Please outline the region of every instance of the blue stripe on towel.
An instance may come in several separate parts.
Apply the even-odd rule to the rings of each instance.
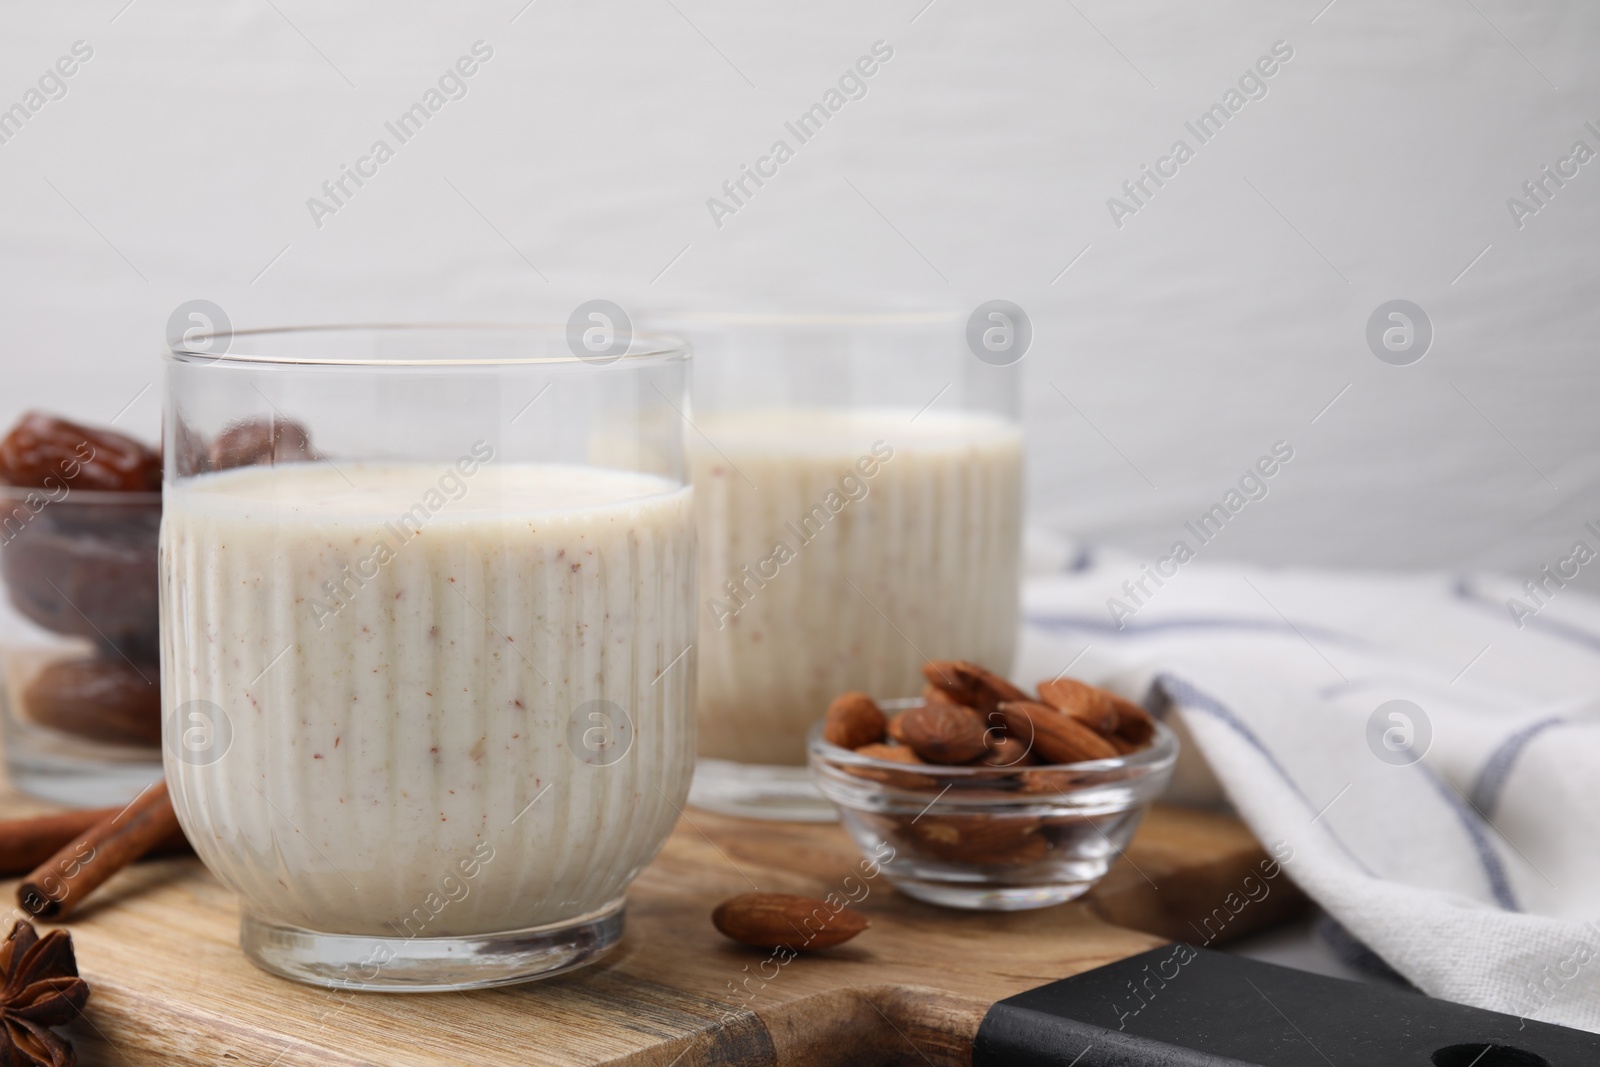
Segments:
[[[1523,625],[1585,647],[1593,651],[1600,652],[1600,636],[1569,623],[1535,615],[1523,619]],[[1476,590],[1467,578],[1458,578],[1452,591],[1456,597],[1476,607],[1490,609],[1505,619],[1509,614],[1504,603],[1492,600]]]
[[[1360,644],[1359,640],[1335,631],[1309,626],[1298,629],[1285,623],[1244,618],[1216,617],[1194,617],[1159,620],[1141,623],[1131,622],[1118,625],[1097,617],[1078,615],[1040,615],[1026,615],[1026,623],[1047,630],[1085,630],[1117,636],[1136,637],[1154,633],[1188,630],[1259,632],[1279,633],[1297,638],[1308,632],[1323,638],[1345,643]]]
[[[1470,802],[1488,818],[1497,807],[1502,790],[1516,761],[1526,746],[1541,733],[1566,721],[1562,716],[1552,716],[1527,725],[1511,734],[1495,748],[1479,773],[1470,794]]]
[[[1490,891],[1499,905],[1508,911],[1520,911],[1507,871],[1485,835],[1478,816],[1457,794],[1454,788],[1422,761],[1415,765],[1460,821],[1480,860]],[[1222,702],[1172,674],[1164,672],[1156,676],[1155,684],[1179,705],[1209,714],[1229,727],[1262,755],[1277,774],[1314,813],[1318,810],[1287,770],[1248,725]],[[1319,820],[1323,829],[1334,843],[1368,876],[1378,877],[1333,831],[1327,822]]]
[[[1365,974],[1416,992],[1421,992],[1368,946],[1357,938],[1328,913],[1322,912],[1315,921],[1313,929],[1319,938],[1342,963]]]
[[[1493,895],[1502,908],[1515,912],[1521,911],[1510,883],[1509,877],[1499,857],[1494,851],[1480,824],[1487,819],[1469,806],[1455,788],[1424,762],[1420,761],[1413,765],[1420,770],[1439,795],[1457,816],[1477,852]]]
[[[1246,723],[1218,699],[1200,690],[1192,684],[1169,673],[1164,672],[1157,675],[1154,683],[1170,699],[1181,706],[1206,713],[1217,719],[1234,731],[1263,757],[1283,781],[1302,801],[1314,817],[1318,809],[1274,754]],[[1318,820],[1324,833],[1368,876],[1376,878],[1376,873],[1339,838],[1328,823]]]

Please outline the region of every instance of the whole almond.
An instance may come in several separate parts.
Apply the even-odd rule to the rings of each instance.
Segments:
[[[989,865],[1018,865],[1035,861],[1048,850],[1048,843],[1036,833],[1041,824],[1039,819],[1031,817],[1001,817],[990,814],[966,815],[925,815],[909,820],[903,830],[923,849],[937,858]]]
[[[1062,770],[1028,769],[1021,773],[1021,792],[1032,794],[1066,794],[1077,788],[1092,777],[1081,773]]]
[[[1042,701],[1078,719],[1102,734],[1114,734],[1138,748],[1149,742],[1154,734],[1153,720],[1143,708],[1112,692],[1071,679],[1061,678],[1039,684],[1039,692]]]
[[[956,703],[971,707],[986,714],[995,710],[1001,702],[1030,700],[1029,696],[1004,678],[975,664],[965,661],[931,660],[923,665],[922,672],[925,679],[951,696]]]
[[[886,719],[876,702],[867,694],[859,692],[847,692],[834,699],[825,715],[823,738],[830,743],[852,750],[868,744],[882,741],[885,735]]]
[[[1024,838],[1011,848],[1000,852],[986,853],[980,855],[978,862],[993,866],[1015,867],[1028,865],[1044,859],[1049,850],[1049,843],[1043,834],[1035,833]]]
[[[910,709],[899,716],[902,734],[907,745],[926,762],[945,765],[966,763],[983,754],[987,749],[984,718],[971,708],[950,704],[932,704]]]
[[[738,895],[720,903],[712,913],[712,922],[723,935],[744,945],[766,949],[784,948],[794,952],[831,948],[849,940],[870,926],[865,915],[847,908],[833,909],[823,900],[790,894],[756,892]]]
[[[1147,711],[1137,705],[1118,697],[1113,697],[1118,713],[1118,722],[1114,732],[1118,738],[1131,744],[1135,749],[1143,747],[1153,739],[1155,731],[1154,720]]]
[[[887,720],[885,733],[889,739],[901,745],[905,744],[904,732],[902,720],[903,713]]]
[[[843,770],[854,776],[878,782],[897,788],[916,790],[932,788],[937,784],[936,779],[927,775],[875,767],[844,766]],[[870,759],[893,762],[906,765],[927,766],[909,746],[874,743],[856,750],[856,754]]]
[[[968,701],[975,701],[976,693],[963,683],[954,661],[929,660],[922,665],[921,672],[927,681],[927,687],[944,694],[944,699],[939,702],[964,704]],[[937,701],[925,697],[925,702],[932,703]]]
[[[877,760],[884,760],[922,766],[926,765],[913,750],[902,744],[874,743],[862,747],[856,751],[858,755]]]
[[[1118,755],[1117,749],[1109,741],[1074,718],[1046,704],[1025,701],[1001,703],[1000,710],[1009,734],[1024,742],[1046,763],[1063,764],[1114,758]]]
[[[1074,718],[1101,734],[1114,732],[1118,721],[1118,712],[1112,700],[1112,695],[1106,691],[1069,678],[1058,678],[1038,684],[1038,690],[1041,701]]]
[[[1028,766],[1037,762],[1026,743],[1018,738],[1005,733],[991,732],[988,735],[988,751],[976,761],[976,765],[982,765],[1002,768]]]

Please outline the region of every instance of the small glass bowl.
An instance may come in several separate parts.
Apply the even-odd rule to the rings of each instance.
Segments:
[[[71,805],[104,806],[124,803],[161,776],[161,722],[158,656],[157,549],[162,497],[160,492],[113,492],[0,486],[0,578],[11,606],[29,624],[0,650],[0,720],[10,781],[25,792]]]
[[[809,735],[810,770],[821,792],[839,808],[842,823],[864,854],[875,859],[896,888],[917,899],[944,906],[974,910],[1023,910],[1057,904],[1083,895],[1102,877],[1129,841],[1147,806],[1163,792],[1171,777],[1179,745],[1173,731],[1157,721],[1153,741],[1143,749],[1117,758],[1070,764],[1014,767],[912,765],[867,757],[824,741],[820,722]],[[907,710],[924,702],[914,699],[881,702],[886,711]]]

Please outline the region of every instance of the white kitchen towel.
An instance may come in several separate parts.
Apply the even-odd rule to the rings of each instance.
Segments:
[[[1161,584],[1134,558],[1096,554],[1066,573],[1029,579],[1025,596],[1026,626],[1021,669],[1028,681],[1069,669],[1165,711],[1220,781],[1228,799],[1265,845],[1289,856],[1283,868],[1339,924],[1425,993],[1490,1009],[1600,1032],[1600,603],[1546,578],[1534,591],[1510,579],[1487,576],[1377,574],[1265,570],[1167,562]],[[1195,797],[1193,773],[1178,786]]]

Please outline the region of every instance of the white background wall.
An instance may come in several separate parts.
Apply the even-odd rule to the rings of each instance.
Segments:
[[[162,325],[179,302],[201,296],[225,306],[236,325],[361,319],[562,318],[581,300],[760,308],[971,306],[998,295],[1029,309],[1037,336],[1026,362],[1034,518],[1064,531],[1145,552],[1163,547],[1279,438],[1292,442],[1297,458],[1207,552],[1280,563],[1499,568],[1521,576],[1558,557],[1600,512],[1600,374],[1595,373],[1600,162],[1592,163],[1519,231],[1505,206],[1520,184],[1600,124],[1600,7],[1582,0],[1297,0],[1293,3],[919,0],[787,3],[677,0],[310,4],[302,0],[98,0],[0,7],[0,107],[16,101],[78,39],[95,55],[0,153],[0,423],[33,405],[156,432]],[[704,202],[880,38],[896,53],[856,100],[719,231]],[[495,57],[344,209],[317,229],[304,203],[480,39]],[[1295,58],[1121,230],[1104,203],[1280,39]],[[1368,313],[1396,296],[1422,304],[1438,330],[1432,352],[1410,368],[1380,364],[1363,341]]]

